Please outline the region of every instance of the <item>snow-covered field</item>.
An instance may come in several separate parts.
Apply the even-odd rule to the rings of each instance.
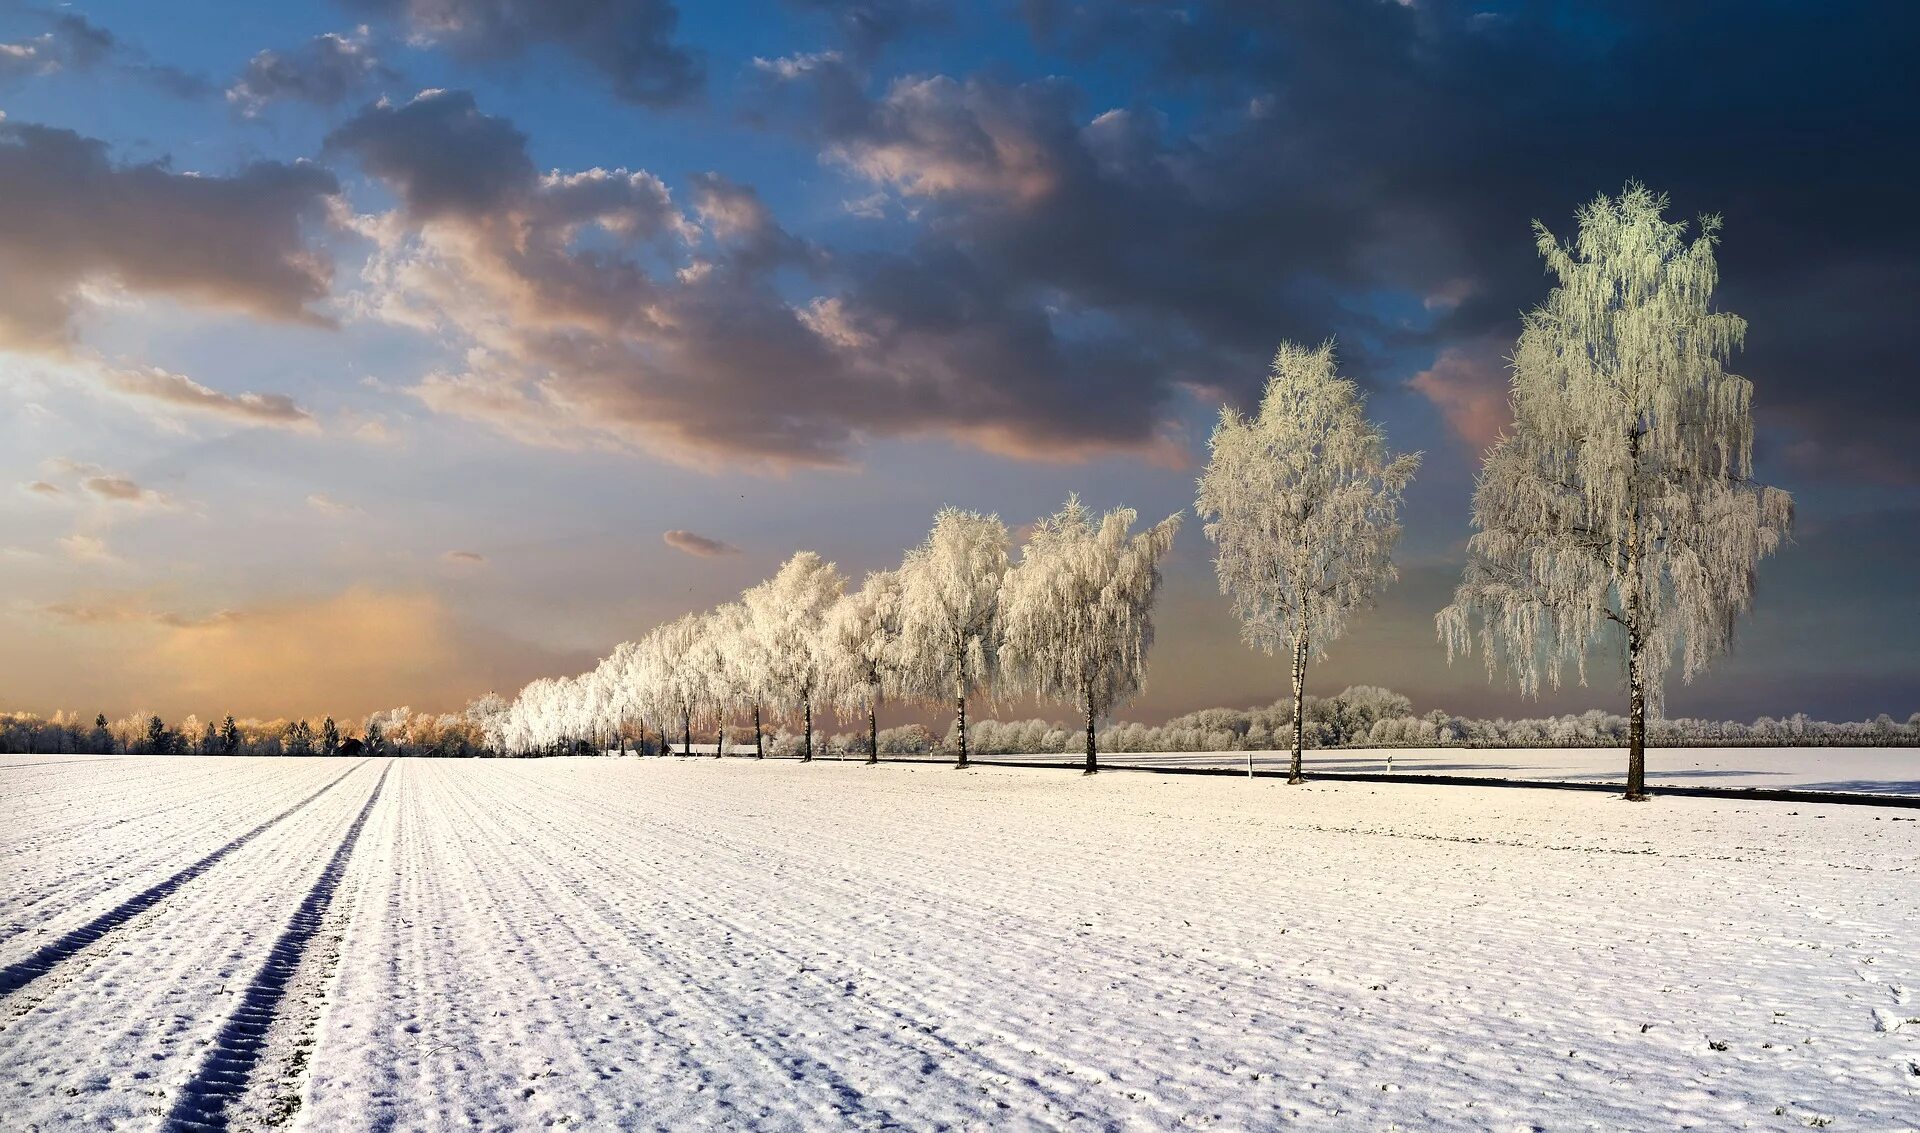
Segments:
[[[1784,789],[1920,796],[1920,747],[1691,747],[1648,750],[1648,781],[1651,786]],[[1391,755],[1393,773],[1469,776],[1551,782],[1623,783],[1627,758],[1624,748],[1551,748],[1481,749],[1455,747],[1414,749],[1337,749],[1305,753],[1307,773],[1385,773]],[[1248,752],[1217,753],[1101,753],[1104,764],[1173,767],[1246,767]],[[1288,752],[1252,752],[1256,770],[1285,770]],[[1076,756],[1051,754],[1034,758],[1071,763]]]
[[[1586,793],[1109,774],[1092,778],[1007,768],[650,759],[440,762],[16,757],[0,762],[0,1110],[7,1128],[297,1121],[318,1128],[930,1128],[1733,1129],[1915,1129],[1920,1111],[1920,810],[1666,797],[1644,806]]]

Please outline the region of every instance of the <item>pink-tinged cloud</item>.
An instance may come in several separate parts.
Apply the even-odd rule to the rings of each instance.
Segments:
[[[1480,451],[1490,446],[1512,421],[1508,396],[1509,381],[1501,346],[1489,340],[1463,346],[1450,346],[1443,350],[1430,368],[1413,376],[1407,384],[1439,408],[1450,430]]]
[[[465,565],[484,565],[487,561],[486,557],[479,552],[468,550],[453,550],[445,553],[444,558],[450,562]]]
[[[268,426],[310,432],[318,431],[318,423],[311,413],[285,395],[248,392],[229,394],[214,390],[187,377],[154,367],[113,371],[104,376],[105,383],[117,392],[161,403],[170,407],[222,418],[241,424]]]
[[[664,532],[663,540],[669,547],[686,554],[697,557],[715,557],[738,554],[739,549],[725,542],[685,530],[675,529]]]

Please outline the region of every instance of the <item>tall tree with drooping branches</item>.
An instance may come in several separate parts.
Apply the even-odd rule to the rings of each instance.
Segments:
[[[901,671],[903,687],[909,694],[929,703],[950,702],[956,704],[958,732],[957,768],[967,768],[966,711],[968,697],[993,691],[999,670],[1001,584],[1008,567],[1008,532],[1000,518],[948,507],[939,512],[926,542],[909,552],[901,568]]]
[[[900,575],[895,571],[870,572],[860,590],[843,596],[830,610],[820,644],[825,685],[837,714],[862,713],[869,726],[869,763],[878,762],[877,708],[885,696],[898,690],[901,682]]]
[[[1276,353],[1258,415],[1250,418],[1225,407],[1210,440],[1210,461],[1198,485],[1196,508],[1217,551],[1215,563],[1221,591],[1230,596],[1247,644],[1270,655],[1282,648],[1289,650],[1294,704],[1289,783],[1303,783],[1304,701],[1308,664],[1341,635],[1352,612],[1371,605],[1380,589],[1398,576],[1390,555],[1400,532],[1398,513],[1403,492],[1419,465],[1420,454],[1389,455],[1382,431],[1365,417],[1365,400],[1353,382],[1337,375],[1332,342],[1312,349],[1285,342]]]
[[[802,761],[813,760],[813,706],[821,694],[823,657],[819,647],[828,611],[845,591],[845,578],[834,565],[810,550],[792,556],[772,578],[745,591],[741,597],[748,614],[750,632],[756,639],[764,701],[776,711],[802,714],[804,739]]]
[[[1436,616],[1450,656],[1479,646],[1494,677],[1502,660],[1524,693],[1536,695],[1542,680],[1557,688],[1569,663],[1584,685],[1586,655],[1609,627],[1616,627],[1629,698],[1628,799],[1645,799],[1645,715],[1661,711],[1664,682],[1677,651],[1687,681],[1731,647],[1735,622],[1753,603],[1758,562],[1789,537],[1794,509],[1789,494],[1753,480],[1751,384],[1725,367],[1745,336],[1744,319],[1713,308],[1719,218],[1703,216],[1690,239],[1686,224],[1664,219],[1665,196],[1631,182],[1618,197],[1600,196],[1579,211],[1575,242],[1564,246],[1536,220],[1536,246],[1559,284],[1525,319],[1511,365],[1512,429],[1489,450],[1474,498],[1468,564],[1452,604]]]
[[[1170,549],[1181,519],[1177,513],[1139,535],[1130,532],[1138,513],[1129,508],[1114,509],[1098,519],[1073,495],[1061,510],[1035,524],[1017,563],[1005,576],[1002,601],[1002,663],[1013,687],[1044,699],[1076,704],[1086,724],[1085,774],[1097,772],[1097,720],[1138,693],[1145,679],[1145,656],[1153,641],[1152,607],[1161,579],[1159,564]]]

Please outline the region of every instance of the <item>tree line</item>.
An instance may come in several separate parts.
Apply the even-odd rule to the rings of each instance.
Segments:
[[[1465,748],[1619,746],[1629,733],[1627,718],[1597,709],[1540,718],[1490,719],[1458,716],[1439,709],[1416,714],[1407,696],[1374,686],[1353,686],[1329,697],[1305,697],[1303,734],[1314,749],[1461,747]],[[0,754],[162,754],[263,756],[340,753],[324,744],[324,721],[238,719],[229,746],[225,727],[215,726],[211,741],[195,716],[174,727],[145,712],[116,719],[0,712]],[[1668,717],[1647,724],[1648,742],[1656,746],[1920,746],[1920,711],[1900,721],[1884,713],[1871,720],[1828,723],[1800,713],[1748,722]],[[1290,696],[1263,708],[1206,708],[1158,723],[1116,722],[1099,730],[1098,749],[1108,753],[1285,751],[1293,730]],[[477,718],[468,714],[429,714],[398,707],[336,729],[343,741],[371,734],[373,743],[361,742],[360,752],[429,757],[501,756],[507,753],[489,745]],[[1040,719],[1012,720],[984,719],[969,724],[969,748],[974,755],[1078,755],[1085,738],[1077,723]],[[917,723],[883,729],[815,735],[817,753],[832,757],[864,757],[875,739],[881,756],[941,758],[952,754],[957,739],[952,726],[941,734]],[[609,739],[614,748],[650,755],[663,753],[662,737],[629,724]],[[782,728],[763,739],[766,755],[793,758],[803,752],[802,738]],[[584,739],[555,749],[559,754],[597,754],[606,750]],[[309,753],[298,742],[303,731],[322,738]]]

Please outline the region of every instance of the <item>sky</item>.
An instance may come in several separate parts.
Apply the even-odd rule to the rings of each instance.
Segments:
[[[1432,627],[1464,564],[1468,503],[1482,448],[1505,424],[1505,359],[1525,311],[1548,292],[1531,222],[1568,237],[1580,205],[1635,179],[1671,196],[1671,216],[1724,218],[1719,304],[1750,322],[1733,368],[1755,383],[1758,476],[1795,494],[1796,542],[1761,566],[1757,608],[1714,671],[1668,694],[1672,715],[1859,717],[1920,710],[1920,401],[1909,392],[1920,345],[1920,215],[1910,206],[1920,133],[1919,8],[1900,3],[1452,3],[1441,0],[1302,0],[1298,3],[877,0],[678,4],[665,0],[407,0],[44,4],[0,3],[0,709],[274,715],[454,709],[480,693],[578,669],[655,624],[728,599],[804,548],[855,576],[894,565],[943,504],[996,512],[1016,526],[1055,509],[1069,492],[1152,519],[1187,509],[1218,407],[1253,403],[1278,343],[1331,338],[1396,450],[1425,452],[1398,557],[1403,575],[1311,674],[1318,692],[1372,682],[1462,714],[1522,716],[1624,703],[1614,668],[1534,702],[1445,655]],[[1242,646],[1192,521],[1168,564],[1148,687],[1125,718],[1279,699],[1287,668]]]

